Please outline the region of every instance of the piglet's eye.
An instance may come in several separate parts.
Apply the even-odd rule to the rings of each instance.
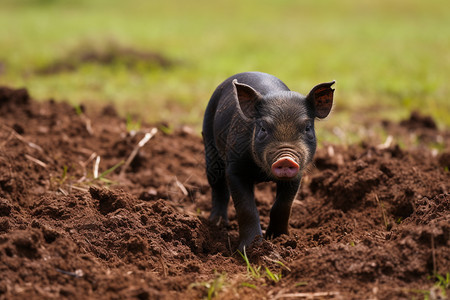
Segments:
[[[306,124],[305,129],[305,134],[307,138],[307,139],[312,140],[315,138],[314,129],[312,125],[313,124]]]
[[[265,128],[264,127],[260,127],[259,131],[257,136],[258,140],[262,141],[263,140],[267,137],[267,132]]]

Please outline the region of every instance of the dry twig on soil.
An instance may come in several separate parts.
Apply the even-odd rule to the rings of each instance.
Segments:
[[[122,177],[129,166],[142,147],[157,133],[157,128],[154,128],[150,130],[152,131],[146,133],[144,137],[135,147],[125,163],[119,175],[119,177]]]
[[[384,143],[377,146],[378,149],[386,149],[390,147],[393,141],[393,136],[389,135],[386,139],[386,141]]]
[[[47,168],[47,164],[27,154],[25,154],[25,158],[44,168]]]
[[[93,174],[94,179],[97,179],[98,178],[98,174],[100,159],[101,159],[99,155],[98,157],[97,155],[96,160],[94,165]]]
[[[175,177],[175,181],[177,186],[179,187],[185,197],[186,196],[188,195],[188,192],[186,188],[177,178],[178,177]]]
[[[277,294],[273,299],[293,298],[300,299],[324,299],[325,297],[331,299],[340,299],[340,293],[338,292],[314,292],[308,293],[304,292],[306,293],[295,293],[281,294]]]

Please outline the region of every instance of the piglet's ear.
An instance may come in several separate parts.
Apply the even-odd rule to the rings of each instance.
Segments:
[[[307,97],[307,101],[312,102],[315,108],[315,116],[321,119],[327,117],[331,110],[333,103],[333,98],[334,90],[330,87],[336,82],[334,81],[331,82],[318,84],[310,91]]]
[[[239,106],[241,110],[245,117],[250,118],[254,118],[256,114],[256,104],[259,100],[261,98],[261,94],[251,87],[251,86],[237,82],[237,79],[234,79],[233,82]]]

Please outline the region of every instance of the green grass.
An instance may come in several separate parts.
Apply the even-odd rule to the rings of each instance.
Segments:
[[[25,86],[35,98],[66,100],[76,105],[81,102],[90,105],[115,104],[122,115],[137,114],[147,121],[167,120],[173,125],[190,124],[199,129],[205,105],[215,87],[228,76],[241,71],[257,70],[274,74],[281,79],[292,89],[306,94],[316,83],[337,79],[334,111],[330,118],[318,127],[328,130],[334,126],[360,122],[362,118],[388,118],[396,120],[406,117],[411,109],[417,109],[431,115],[443,126],[450,126],[450,108],[448,79],[450,74],[450,7],[445,0],[345,1],[243,0],[211,1],[77,0],[3,0],[0,5],[0,80],[0,85]],[[69,56],[77,49],[90,48],[104,48],[112,44],[144,51],[156,51],[177,63],[169,69],[145,67],[129,68],[119,61],[107,66],[92,64],[83,64],[74,71],[43,76],[34,71]]]
[[[71,192],[73,189],[87,191],[90,186],[107,186],[112,185],[118,183],[106,177],[111,173],[114,172],[117,168],[124,164],[124,160],[119,162],[110,168],[97,175],[87,171],[88,166],[84,166],[84,174],[81,178],[77,178],[71,175],[69,177],[70,170],[73,170],[74,167],[63,166],[62,176],[52,176],[50,180],[50,185],[51,190],[56,190],[60,192],[65,195]]]
[[[431,276],[428,276],[428,279],[432,279],[436,280],[433,287],[432,286],[429,290],[423,289],[419,289],[411,290],[412,293],[420,294],[423,295],[423,299],[427,300],[432,299],[445,299],[447,295],[448,289],[450,289],[450,273],[447,272],[446,275],[435,274]],[[415,299],[415,297],[412,298]]]
[[[238,250],[239,255],[243,258],[246,264],[247,270],[247,274],[251,276],[251,277],[255,279],[259,279],[262,276],[260,271],[261,267],[262,266],[255,267],[251,264],[246,254],[245,247],[244,248],[243,253]]]
[[[261,271],[261,266],[253,266],[250,262],[248,258],[244,247],[243,253],[238,250],[239,255],[242,257],[246,264],[247,269],[247,273],[250,277],[252,279],[257,280],[261,278],[265,275],[268,279],[276,283],[281,280],[282,276],[282,275],[281,271],[277,273],[272,272],[268,267],[264,267],[265,271],[265,273]],[[282,267],[287,269],[289,270],[283,263],[279,261],[274,261],[277,263]],[[247,284],[247,285],[244,286],[252,287]]]
[[[227,275],[226,273],[219,273],[215,270],[215,278],[210,281],[206,282],[194,283],[189,286],[190,288],[195,287],[204,287],[206,290],[207,295],[204,299],[210,300],[218,296],[219,293],[223,288],[226,285]]]
[[[430,278],[435,278],[436,281],[434,285],[442,290],[441,291],[441,292],[443,296],[446,296],[446,292],[449,288],[450,290],[450,273],[448,272],[447,271],[446,275],[441,275],[436,273],[435,275]]]

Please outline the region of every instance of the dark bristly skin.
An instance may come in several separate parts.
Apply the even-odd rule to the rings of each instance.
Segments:
[[[206,109],[203,126],[203,135],[205,147],[207,176],[212,189],[212,209],[209,220],[217,224],[228,222],[227,210],[230,194],[233,200],[238,220],[240,241],[239,249],[249,245],[255,238],[262,235],[258,212],[254,198],[254,183],[273,180],[277,185],[276,199],[270,213],[270,221],[266,233],[266,238],[273,238],[283,234],[288,234],[288,225],[292,203],[297,193],[303,172],[312,161],[316,148],[316,139],[314,129],[314,120],[324,118],[329,114],[333,101],[333,82],[319,84],[313,88],[307,96],[292,91],[281,81],[272,75],[256,72],[245,72],[233,76],[224,81],[214,92]]]

